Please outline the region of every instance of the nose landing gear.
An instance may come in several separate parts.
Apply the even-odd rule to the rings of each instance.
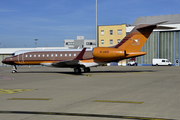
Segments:
[[[12,68],[12,73],[17,73],[17,69],[16,65],[13,65]]]

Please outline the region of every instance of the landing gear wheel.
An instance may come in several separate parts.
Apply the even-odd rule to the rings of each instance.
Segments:
[[[74,68],[74,73],[79,74],[77,73],[81,73],[81,69],[79,68]]]
[[[90,72],[90,68],[88,67],[86,68],[84,68],[84,72]]]
[[[17,73],[17,71],[16,70],[12,70],[12,73]]]

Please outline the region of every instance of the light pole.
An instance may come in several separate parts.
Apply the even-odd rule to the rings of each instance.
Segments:
[[[35,41],[35,47],[37,47],[37,43],[38,39],[34,39]]]
[[[98,33],[97,28],[98,27],[97,24],[98,21],[97,16],[97,0],[96,1],[96,47],[98,47],[98,37],[97,33],[98,35],[97,31]]]

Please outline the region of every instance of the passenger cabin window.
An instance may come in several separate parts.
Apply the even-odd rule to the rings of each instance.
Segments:
[[[162,60],[162,62],[165,62],[165,60]]]

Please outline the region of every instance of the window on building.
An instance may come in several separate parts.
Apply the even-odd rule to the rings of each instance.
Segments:
[[[38,54],[38,57],[40,57],[40,54]]]
[[[122,35],[122,30],[120,29],[118,29],[117,32],[118,35]]]
[[[71,56],[71,54],[68,55]]]
[[[92,45],[92,42],[86,42],[86,45]]]
[[[113,44],[113,40],[111,38],[110,40],[110,44]]]
[[[34,54],[34,57],[36,57],[36,54]]]
[[[24,56],[27,57],[28,57],[28,55]]]
[[[32,57],[32,55],[29,56]]]
[[[67,56],[67,54],[64,55]]]
[[[104,30],[101,30],[101,35],[104,35]]]
[[[59,55],[62,57],[62,54]]]
[[[110,30],[110,35],[113,35],[113,30]]]
[[[51,57],[53,57],[53,54],[51,54]]]
[[[104,45],[104,40],[101,40],[101,45]]]
[[[118,38],[117,43],[120,43],[121,40],[119,39]]]
[[[44,55],[43,53],[42,57],[46,56]]]
[[[56,57],[59,55],[55,54],[55,58]]]
[[[47,54],[47,57],[49,57],[49,54]]]
[[[66,45],[74,45],[74,42],[66,42]]]

